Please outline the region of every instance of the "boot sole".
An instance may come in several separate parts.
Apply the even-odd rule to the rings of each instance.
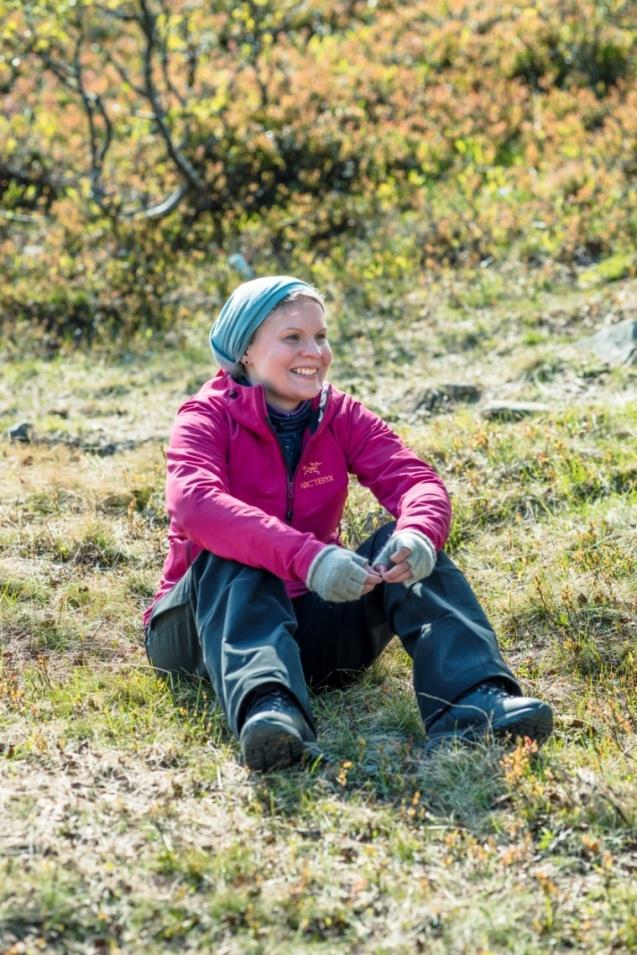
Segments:
[[[553,714],[550,706],[544,705],[530,710],[518,712],[507,718],[477,726],[469,726],[465,730],[451,731],[432,735],[425,743],[425,752],[429,752],[445,742],[473,743],[492,737],[499,739],[506,739],[529,738],[541,745],[551,734],[553,730]]]
[[[301,759],[304,753],[305,745],[302,737],[291,729],[264,721],[247,727],[241,738],[241,744],[244,760],[249,769],[261,771],[286,768]]]

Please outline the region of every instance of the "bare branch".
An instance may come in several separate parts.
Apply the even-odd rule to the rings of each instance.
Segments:
[[[180,149],[175,143],[156,89],[153,74],[153,62],[156,51],[156,15],[149,9],[147,0],[138,0],[142,15],[139,20],[145,40],[144,61],[144,76],[146,95],[151,105],[156,123],[166,146],[167,152],[192,189],[201,192],[206,191],[206,184],[197,171]]]
[[[142,211],[143,216],[150,219],[156,219],[164,217],[176,209],[186,195],[190,192],[190,188],[186,183],[182,183],[173,193],[160,203]]]
[[[62,84],[75,93],[79,92],[76,79],[73,72],[68,67],[66,63],[54,60],[48,52],[41,51],[36,54],[42,61],[47,68],[51,71]]]
[[[83,104],[89,127],[89,135],[91,159],[91,167],[89,175],[91,186],[91,197],[103,208],[104,190],[102,184],[102,175],[104,161],[112,140],[113,131],[111,121],[101,98],[98,94],[87,91],[84,80],[84,73],[81,61],[81,50],[85,38],[83,24],[80,13],[77,20],[78,31],[74,48],[73,59],[73,65],[77,89]],[[104,124],[104,133],[100,135],[96,122],[96,112],[100,115]]]
[[[87,121],[89,133],[90,167],[89,176],[91,196],[105,214],[110,215],[112,211],[104,201],[105,191],[102,184],[102,178],[104,162],[113,138],[113,127],[103,100],[99,95],[87,89],[84,79],[84,71],[81,60],[82,47],[86,37],[80,12],[75,22],[77,29],[72,57],[72,66],[55,57],[48,50],[34,51],[36,55],[50,72],[58,79],[61,84],[79,96]],[[98,116],[103,124],[103,131],[100,131],[97,121]]]
[[[170,58],[167,44],[162,41],[160,47],[160,59],[162,70],[163,79],[167,89],[177,100],[183,106],[185,107],[186,101],[182,93],[173,85],[170,75]],[[162,12],[167,21],[170,17],[170,10],[166,0],[160,0]]]
[[[99,43],[100,62],[116,76],[137,99],[137,107],[144,105],[167,154],[178,173],[178,182],[170,194],[155,203],[147,197],[129,203],[115,191],[107,190],[104,179],[106,158],[116,137],[107,94],[95,91],[89,77],[88,45],[92,35],[86,7],[78,7],[70,24],[70,50],[55,41],[31,52],[43,64],[40,76],[48,72],[78,100],[86,119],[87,134],[88,168],[84,174],[88,177],[91,197],[103,213],[113,220],[142,216],[149,219],[158,219],[172,213],[190,193],[198,209],[209,208],[216,187],[204,178],[186,152],[189,135],[188,102],[193,94],[201,52],[187,16],[170,22],[171,12],[169,0],[132,0],[125,12],[109,10],[103,3],[91,6],[110,21],[109,40],[117,38],[114,30],[126,29],[132,23],[138,30],[139,69],[124,56],[114,42]],[[165,15],[167,24],[174,24],[183,42],[183,53],[173,55],[160,20]],[[170,112],[171,106],[179,108],[179,137]],[[183,68],[176,72],[176,59],[184,60]],[[208,146],[217,140],[213,136]]]
[[[104,48],[102,52],[105,58],[106,62],[112,66],[124,84],[134,91],[139,97],[146,98],[146,94],[144,88],[133,81],[130,74],[124,65],[118,61],[110,50]]]
[[[196,82],[196,76],[199,65],[199,56],[196,42],[193,38],[191,33],[188,19],[184,18],[181,22],[180,30],[186,51],[186,62],[187,66],[186,75],[186,88],[191,92]]]
[[[138,17],[134,14],[128,14],[121,11],[109,8],[99,4],[94,4],[94,9],[107,17],[124,22],[137,22]]]

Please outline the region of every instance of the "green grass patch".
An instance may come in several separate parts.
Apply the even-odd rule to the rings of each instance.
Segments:
[[[313,703],[326,761],[264,776],[247,772],[207,682],[161,680],[150,670],[144,655],[141,613],[153,594],[165,552],[162,446],[178,403],[211,370],[199,345],[97,361],[99,376],[86,356],[8,363],[0,388],[2,422],[33,416],[36,435],[89,433],[84,420],[74,420],[74,395],[109,442],[127,433],[135,445],[106,455],[56,442],[0,445],[4,481],[0,499],[0,770],[3,798],[0,802],[0,947],[8,952],[179,951],[370,953],[456,952],[629,951],[637,944],[634,850],[637,836],[634,530],[637,508],[635,461],[637,426],[630,367],[607,374],[560,349],[620,305],[621,281],[601,292],[547,283],[545,275],[472,273],[431,283],[431,298],[399,279],[381,309],[366,289],[338,289],[349,310],[337,336],[339,382],[391,418],[404,438],[438,468],[452,491],[455,520],[448,548],[475,588],[526,691],[553,703],[556,731],[543,749],[487,743],[423,756],[424,734],[412,689],[409,658],[396,641],[367,673],[343,689],[316,694]],[[503,393],[539,400],[548,388],[550,411],[518,421],[485,420],[480,402],[413,413],[407,405],[423,387],[461,379],[479,382],[487,398]],[[347,544],[357,545],[389,517],[354,480],[342,530]],[[558,390],[576,383],[567,401]]]

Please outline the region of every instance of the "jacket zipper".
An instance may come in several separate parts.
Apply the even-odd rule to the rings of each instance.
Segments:
[[[320,429],[321,424],[317,429],[310,437],[305,447],[302,451],[300,458],[295,471],[291,473],[288,467],[286,458],[282,449],[275,431],[271,424],[267,422],[275,440],[276,444],[279,449],[286,473],[287,485],[286,510],[285,520],[287,524],[292,524],[294,501],[294,481],[302,462],[306,455]]]
[[[286,508],[285,519],[286,523],[291,524],[293,513],[293,507],[294,487],[293,483],[294,475],[290,473],[285,455],[281,446],[277,435],[267,415],[266,409],[266,419],[268,427],[272,434],[276,445],[279,451],[286,475],[286,484],[287,488],[286,497]]]
[[[287,491],[287,499],[286,522],[291,524],[293,515],[294,484],[294,475],[290,476],[288,472]]]
[[[290,473],[285,456],[280,444],[279,440],[267,414],[267,408],[264,408],[266,420],[269,428],[272,433],[281,456],[284,466],[287,482],[286,512],[285,519],[286,523],[291,524],[293,516],[294,494],[294,481],[300,466],[322,425],[322,420],[314,433],[312,433],[304,449],[303,449],[296,468],[294,472]]]
[[[324,406],[322,415],[317,428],[310,436],[305,448],[303,448],[296,468],[291,477],[288,473],[288,508],[289,520],[286,515],[287,522],[291,524],[293,510],[294,482],[297,473],[298,473],[303,461],[307,456],[308,452],[315,440],[323,424],[325,408]]]

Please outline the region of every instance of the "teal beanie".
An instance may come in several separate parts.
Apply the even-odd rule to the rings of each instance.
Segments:
[[[210,334],[210,343],[213,354],[217,362],[222,368],[231,373],[236,373],[240,370],[239,363],[254,333],[278,304],[291,294],[295,292],[305,293],[313,298],[317,296],[316,288],[292,276],[265,276],[245,282],[237,287],[226,302],[212,326]]]

